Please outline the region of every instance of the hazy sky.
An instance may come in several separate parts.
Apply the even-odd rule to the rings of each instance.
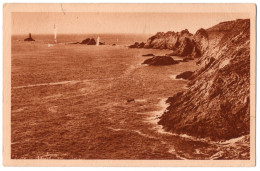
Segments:
[[[55,23],[57,26],[58,34],[71,33],[75,33],[79,34],[86,33],[130,33],[153,34],[160,31],[164,32],[171,31],[180,31],[187,28],[191,33],[195,33],[200,28],[208,28],[220,22],[229,20],[249,18],[249,14],[237,13],[64,13],[52,13],[42,12],[35,13],[29,12],[31,13],[12,13],[12,34],[28,34],[29,32],[33,34],[52,34],[54,25]]]

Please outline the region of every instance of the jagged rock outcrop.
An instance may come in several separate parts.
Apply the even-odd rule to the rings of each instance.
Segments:
[[[23,40],[26,41],[36,41],[32,38],[31,33],[29,33],[29,37]]]
[[[202,138],[209,138],[213,140],[224,140],[249,134],[250,128],[250,99],[249,95],[250,87],[250,19],[239,20],[223,22],[206,30],[199,30],[194,37],[198,43],[199,48],[203,54],[199,61],[201,68],[193,74],[189,85],[189,89],[183,92],[180,92],[167,100],[170,104],[167,111],[162,115],[159,122],[163,126],[165,130],[180,134],[186,134]]]
[[[144,42],[138,43],[139,42],[135,42],[135,44],[129,46],[129,48],[144,48],[145,44]]]
[[[201,45],[196,42],[198,39],[201,43],[203,38],[203,40],[207,40],[207,35],[204,35],[202,29],[200,32],[196,33],[196,36],[197,40],[187,29],[180,32],[166,32],[168,33],[159,32],[155,35],[149,38],[146,43],[144,47],[146,48],[165,49],[169,49],[174,51],[168,55],[173,56],[179,56],[183,57],[185,56],[196,57],[200,57],[202,53],[200,47]]]
[[[209,39],[208,32],[204,29],[202,28],[198,30],[193,37],[196,43],[197,47],[200,51],[201,54],[200,55],[204,54],[206,51],[208,47],[209,43]]]
[[[177,79],[190,79],[192,75],[194,72],[190,71],[186,71],[182,73],[177,75],[176,78]]]
[[[145,60],[143,63],[144,64],[152,65],[154,66],[165,65],[169,65],[178,64],[179,62],[174,60],[172,57],[166,56],[156,56]]]
[[[92,39],[88,38],[84,40],[79,44],[95,45],[96,45],[96,42],[94,38],[90,38]]]

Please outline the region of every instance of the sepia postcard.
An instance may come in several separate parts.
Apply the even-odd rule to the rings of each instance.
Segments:
[[[256,4],[100,4],[4,4],[3,43],[4,54],[3,59],[4,76],[3,95],[3,165],[8,166],[255,166],[255,104],[256,36]]]

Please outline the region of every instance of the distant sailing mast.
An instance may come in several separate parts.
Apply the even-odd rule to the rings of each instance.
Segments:
[[[99,46],[100,37],[98,35],[97,39],[96,46]]]
[[[54,26],[54,41],[57,45],[57,29],[55,23]]]

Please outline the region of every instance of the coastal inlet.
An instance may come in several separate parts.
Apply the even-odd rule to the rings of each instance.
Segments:
[[[135,36],[133,41],[133,35],[125,36],[105,35],[99,37],[107,44],[102,46],[91,46],[79,44],[57,44],[51,47],[47,47],[48,36],[36,35],[32,37],[37,41],[25,42],[19,37],[12,37],[12,59],[11,136],[11,159],[18,159],[174,159],[178,160],[185,159],[218,159],[226,155],[232,158],[238,154],[231,154],[230,148],[244,148],[242,143],[236,144],[237,140],[219,143],[195,138],[185,135],[178,135],[166,132],[157,123],[160,116],[167,107],[166,99],[171,96],[187,88],[187,81],[182,79],[176,79],[176,75],[188,71],[193,71],[197,70],[196,60],[163,66],[149,66],[141,63],[150,57],[144,54],[164,55],[171,52],[170,50],[148,49],[131,49],[126,46],[136,41],[143,41],[148,38]],[[60,38],[72,43],[80,37],[71,36]],[[115,47],[110,44],[118,39],[120,39]],[[173,60],[181,60],[176,55]]]

